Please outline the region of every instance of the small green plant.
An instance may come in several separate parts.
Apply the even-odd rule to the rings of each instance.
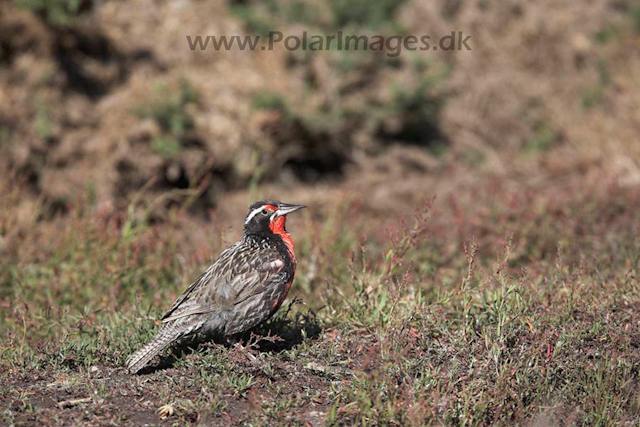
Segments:
[[[8,146],[11,144],[12,136],[13,133],[11,127],[7,126],[4,125],[0,123],[0,148],[5,147],[3,146]]]
[[[251,157],[251,161],[253,166],[251,169],[253,172],[251,176],[247,186],[249,194],[251,195],[250,200],[257,200],[261,198],[259,194],[259,184],[261,179],[264,172],[264,166],[260,162],[260,154],[258,150],[254,150]]]
[[[620,39],[631,34],[631,36],[640,34],[640,4],[638,1],[632,0],[628,2],[628,15],[626,21],[614,23],[610,22],[606,22],[598,31],[593,34],[593,40],[599,44],[607,44]]]
[[[18,0],[16,5],[20,8],[32,11],[42,16],[50,25],[68,25],[72,23],[81,12],[86,0]]]
[[[558,143],[561,139],[561,135],[556,131],[546,122],[544,122],[538,126],[533,137],[526,142],[524,146],[524,150],[529,153],[538,152],[546,152]]]
[[[48,140],[52,135],[52,126],[51,115],[49,106],[46,101],[39,97],[37,97],[35,106],[36,112],[34,124],[34,131],[37,137],[43,140]]]
[[[470,165],[475,167],[479,166],[485,162],[486,158],[485,153],[481,150],[473,148],[469,148],[464,151],[463,155],[464,161]]]
[[[252,108],[259,110],[272,110],[277,111],[281,113],[286,116],[292,116],[291,112],[287,105],[285,98],[279,94],[266,90],[264,90],[257,93],[253,96],[251,104]]]
[[[246,30],[253,34],[267,36],[274,28],[270,21],[266,18],[264,13],[259,12],[255,7],[249,4],[232,4],[229,6],[232,14],[242,21]]]
[[[253,385],[254,385],[255,381],[253,376],[249,375],[242,374],[238,375],[234,373],[230,373],[227,377],[227,384],[230,388],[235,390],[239,396],[244,397]]]
[[[636,3],[636,4],[632,5],[630,11],[630,13],[632,24],[633,29],[636,34],[640,34],[640,4]]]
[[[610,42],[619,37],[621,30],[619,26],[612,24],[606,24],[601,28],[593,35],[593,39],[596,43],[601,44],[606,44]]]
[[[594,87],[582,89],[580,93],[581,105],[584,110],[590,110],[602,103],[603,98],[604,88],[600,85]]]
[[[332,0],[330,4],[333,16],[333,26],[336,28],[341,28],[349,26],[358,26],[373,29],[380,29],[386,26],[395,25],[393,20],[395,13],[405,1],[387,0]]]
[[[151,144],[152,150],[164,157],[171,158],[178,156],[182,150],[182,141],[188,131],[193,129],[194,123],[187,109],[190,104],[197,103],[199,98],[197,92],[187,80],[183,79],[179,82],[178,89],[172,92],[164,85],[158,86],[156,98],[147,105],[139,107],[135,110],[136,114],[143,118],[151,118],[157,123],[161,131],[161,135],[152,139]]]
[[[595,86],[583,89],[580,95],[581,103],[583,110],[590,110],[602,103],[606,88],[611,84],[611,76],[604,61],[600,60],[597,62],[598,82]]]
[[[396,13],[399,8],[406,0],[397,1],[393,0],[330,0],[327,10],[312,3],[297,0],[284,2],[268,1],[260,2],[249,2],[229,5],[231,12],[241,20],[249,31],[256,34],[266,35],[277,26],[273,24],[283,21],[291,23],[301,23],[313,26],[323,31],[333,32],[347,28],[366,28],[374,30],[386,29],[396,33],[400,31],[400,26],[394,19]]]
[[[444,104],[445,96],[442,90],[442,82],[447,78],[448,74],[446,67],[435,70],[428,70],[424,64],[417,64],[415,68],[414,75],[418,83],[412,87],[408,85],[401,79],[391,86],[392,94],[390,101],[377,106],[378,111],[373,116],[377,123],[373,125],[384,128],[381,132],[384,139],[423,146],[433,154],[437,156],[442,155],[447,147],[444,139],[440,137],[439,128],[440,112]],[[393,131],[385,130],[387,122],[395,123]]]
[[[182,148],[180,141],[175,138],[169,137],[164,137],[162,136],[153,138],[151,142],[151,146],[152,150],[166,158],[174,158],[178,156],[181,152]]]

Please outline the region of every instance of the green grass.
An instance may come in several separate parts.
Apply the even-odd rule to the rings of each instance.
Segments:
[[[334,25],[338,28],[353,26],[358,26],[377,30],[394,25],[393,19],[396,12],[405,1],[387,0],[377,0],[373,1],[361,0],[333,0],[330,2]]]
[[[279,23],[301,23],[324,32],[334,32],[339,30],[361,28],[378,31],[387,30],[391,33],[398,33],[399,25],[395,20],[395,15],[405,1],[387,0],[332,0],[325,5],[297,0],[280,2],[269,0],[261,2],[244,2],[230,5],[230,12],[243,22],[246,29],[255,34],[267,35],[271,31],[276,31]]]
[[[255,94],[252,99],[251,107],[256,110],[266,110],[280,113],[286,121],[290,122],[296,119],[296,115],[291,110],[284,97],[279,94],[267,90],[263,90]]]
[[[160,84],[156,89],[156,96],[143,105],[138,106],[134,112],[138,117],[152,119],[158,126],[161,134],[153,137],[150,143],[151,150],[166,158],[175,158],[181,153],[184,139],[188,131],[194,128],[193,120],[188,110],[189,105],[197,103],[199,99],[198,94],[188,80],[182,78],[176,88],[171,88],[164,84]]]
[[[531,153],[548,151],[561,141],[561,135],[552,128],[547,122],[544,122],[538,125],[532,138],[525,142],[524,149],[527,152]]]
[[[39,138],[46,141],[50,139],[53,133],[52,128],[53,126],[51,116],[51,109],[48,103],[41,98],[36,98],[35,102],[35,116],[33,124],[34,133]]]
[[[583,110],[588,111],[602,104],[602,103],[605,98],[606,90],[611,84],[611,77],[606,64],[603,60],[597,61],[598,79],[598,83],[591,87],[584,88],[580,94],[581,103]]]
[[[614,425],[638,422],[640,406],[640,304],[638,224],[630,207],[640,202],[640,194],[611,188],[606,192],[557,188],[530,197],[478,185],[456,195],[472,219],[457,223],[447,204],[435,203],[407,216],[405,206],[389,217],[388,231],[347,199],[335,206],[313,207],[291,227],[298,254],[298,275],[289,299],[300,298],[304,303],[286,304],[272,320],[243,338],[247,349],[192,341],[163,354],[160,370],[132,378],[121,368],[128,355],[149,339],[157,328],[153,321],[210,260],[197,257],[188,216],[173,213],[165,223],[134,222],[132,213],[97,214],[87,198],[73,205],[68,217],[30,223],[28,228],[15,228],[19,194],[5,190],[1,220],[3,238],[21,245],[9,245],[0,262],[0,328],[5,332],[0,343],[2,422],[68,424],[81,417],[84,423],[140,423],[289,425],[307,422],[323,425],[508,425],[570,419],[578,425]],[[211,238],[207,250],[213,256],[222,249],[219,237]],[[56,403],[81,398],[90,400],[61,410]],[[210,236],[219,236],[220,230],[207,226]]]
[[[23,9],[32,11],[42,16],[46,22],[52,25],[59,26],[68,25],[74,23],[77,17],[82,11],[83,6],[86,6],[82,0],[17,0],[17,6]]]

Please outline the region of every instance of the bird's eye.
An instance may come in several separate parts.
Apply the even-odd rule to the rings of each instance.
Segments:
[[[261,212],[262,215],[266,216],[270,213],[265,209],[263,209]]]

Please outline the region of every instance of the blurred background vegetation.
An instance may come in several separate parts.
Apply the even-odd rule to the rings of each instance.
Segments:
[[[565,2],[549,11],[546,3],[467,1],[422,2],[377,0],[199,2],[96,2],[85,0],[19,0],[1,5],[0,38],[0,124],[2,169],[26,181],[24,204],[35,198],[63,213],[90,187],[98,204],[123,209],[143,187],[145,196],[179,189],[161,208],[190,199],[190,212],[200,214],[218,205],[227,195],[265,184],[292,190],[353,181],[393,182],[414,173],[417,186],[379,191],[385,200],[416,201],[424,197],[422,181],[441,177],[444,170],[509,179],[516,174],[543,181],[563,176],[609,176],[625,187],[640,184],[638,129],[638,40],[640,36],[640,5],[634,0],[600,0],[582,4]],[[272,29],[288,34],[372,34],[429,35],[435,39],[456,30],[471,35],[472,51],[434,52],[403,52],[398,58],[372,51],[289,51],[277,45],[275,51],[190,51],[185,36],[265,34]]]

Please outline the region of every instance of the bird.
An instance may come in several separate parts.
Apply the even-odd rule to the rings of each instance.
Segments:
[[[292,240],[285,227],[287,215],[305,207],[304,205],[283,203],[276,200],[263,200],[251,204],[245,219],[243,236],[240,240],[222,252],[203,274],[192,283],[161,318],[162,327],[153,339],[129,357],[126,363],[128,371],[132,374],[139,372],[158,354],[177,340],[197,333],[221,335],[229,340],[267,320],[276,313],[287,296],[294,278],[297,262]]]

